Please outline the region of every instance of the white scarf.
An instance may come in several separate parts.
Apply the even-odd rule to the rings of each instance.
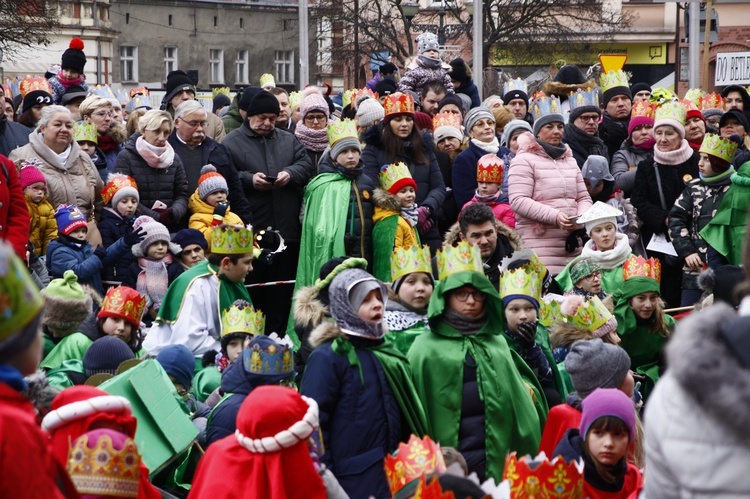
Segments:
[[[473,138],[470,139],[473,144],[488,153],[497,154],[499,150],[500,146],[499,142],[496,135],[491,142],[483,142]]]
[[[602,251],[594,249],[594,242],[592,238],[585,244],[581,254],[581,258],[590,258],[597,262],[603,270],[608,270],[616,268],[623,265],[632,252],[627,236],[618,232],[616,235],[616,242],[614,248],[610,250]]]

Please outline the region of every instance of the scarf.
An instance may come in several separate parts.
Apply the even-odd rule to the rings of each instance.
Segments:
[[[49,164],[58,170],[69,171],[73,168],[78,167],[77,162],[80,156],[80,148],[74,140],[67,149],[67,155],[65,152],[61,155],[57,154],[44,143],[42,135],[36,131],[29,134],[29,140],[35,152],[39,155],[39,159]]]
[[[478,202],[486,204],[495,203],[499,203],[499,199],[502,194],[502,190],[498,190],[495,194],[487,195],[481,195],[477,190],[475,193],[475,198]]]
[[[418,207],[416,203],[414,203],[409,207],[401,207],[401,216],[413,227],[417,225],[418,219]]]
[[[555,146],[542,141],[535,137],[536,142],[543,148],[550,158],[557,159],[561,157],[565,154],[567,148],[564,144],[560,146]]]
[[[486,312],[484,310],[476,317],[470,317],[460,313],[451,308],[446,308],[442,316],[443,322],[461,333],[461,334],[466,336],[476,334],[487,322]]]
[[[165,169],[172,165],[174,158],[174,151],[171,145],[168,143],[163,147],[157,147],[146,142],[142,135],[136,141],[136,149],[138,153],[147,163],[151,167],[157,169]]]
[[[488,153],[497,154],[499,150],[500,146],[499,142],[496,135],[491,142],[483,142],[473,138],[470,139],[471,143],[472,143],[479,148]]]
[[[423,55],[419,55],[417,59],[420,65],[426,68],[434,70],[441,68],[442,64],[441,59],[434,59]]]
[[[80,85],[83,81],[83,74],[77,78],[73,79],[67,79],[63,77],[62,71],[58,71],[57,78],[59,82],[66,90],[70,87],[74,85]]]
[[[594,245],[593,238],[586,242],[582,251],[581,258],[590,258],[597,262],[600,267],[604,270],[610,270],[622,266],[632,252],[627,236],[621,233],[617,233],[615,245],[612,249],[604,251],[597,250]]]
[[[731,177],[735,172],[734,168],[731,164],[727,171],[723,172],[711,177],[705,177],[699,173],[700,179],[706,184],[711,185],[720,184]]]
[[[361,175],[364,170],[364,165],[361,161],[356,168],[344,168],[343,166],[336,164],[337,171],[344,177],[350,180],[357,180]]]
[[[654,150],[654,158],[655,162],[661,165],[665,165],[674,166],[682,164],[690,159],[694,152],[686,140],[682,139],[680,147],[676,150],[672,151],[664,152],[655,147]]]
[[[97,146],[103,153],[116,152],[119,145],[113,138],[108,135],[104,135],[98,134],[98,141]]]
[[[572,136],[574,144],[576,141],[589,154],[595,154],[607,157],[608,155],[608,151],[606,146],[602,140],[596,135],[592,136],[580,129],[572,123],[568,123],[565,127],[565,135]]]
[[[297,124],[295,131],[295,135],[304,146],[307,149],[317,152],[323,152],[328,146],[327,129],[315,130],[304,125],[304,120],[300,120]]]
[[[141,271],[138,275],[136,288],[139,293],[147,298],[147,305],[149,309],[152,305],[155,310],[159,310],[169,285],[168,273],[167,266],[173,262],[173,256],[168,252],[165,257],[160,260],[156,261],[142,257],[137,259]]]
[[[634,143],[633,147],[635,147],[648,151],[652,151],[654,148],[656,142],[655,139],[651,138],[644,142],[636,145]]]

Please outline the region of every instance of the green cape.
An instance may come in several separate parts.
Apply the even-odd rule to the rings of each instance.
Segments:
[[[421,321],[408,328],[398,331],[389,331],[385,336],[386,340],[393,344],[402,354],[407,355],[409,350],[415,339],[429,329],[423,321]]]
[[[504,323],[500,296],[485,276],[476,272],[459,272],[448,277],[437,284],[429,305],[430,330],[417,337],[408,354],[415,385],[426,410],[429,423],[433,430],[432,436],[444,446],[457,447],[463,387],[463,370],[467,352],[476,360],[479,394],[485,406],[487,439],[486,444],[487,475],[501,481],[506,454],[515,450],[522,454],[536,454],[548,410],[544,394],[534,374],[518,354],[511,350],[502,334]],[[440,317],[446,306],[445,293],[466,284],[471,285],[488,295],[484,302],[488,321],[475,335],[464,335],[443,322]]]
[[[601,269],[602,279],[601,283],[603,291],[608,294],[613,294],[618,293],[623,283],[623,269],[622,265],[611,269]],[[574,285],[571,280],[570,275],[570,268],[571,262],[555,277],[555,280],[560,286],[564,293],[570,292]]]
[[[85,376],[85,371],[81,359],[69,359],[64,361],[60,365],[53,369],[48,370],[45,375],[48,381],[50,386],[61,390],[75,385],[74,384],[67,373],[74,372]]]
[[[535,338],[536,342],[540,347],[553,373],[553,378],[554,385],[562,400],[564,401],[569,392],[565,379],[560,372],[551,349],[549,338],[549,333],[546,327],[542,323],[537,323],[537,328]],[[520,348],[520,342],[515,338],[511,337],[505,333],[505,328],[503,335],[510,348],[519,354]]]
[[[374,224],[372,233],[373,255],[373,275],[378,279],[384,282],[391,282],[391,277],[390,260],[393,252],[399,215],[395,213]]]
[[[205,402],[206,400],[216,388],[220,386],[221,382],[221,374],[218,370],[217,367],[212,365],[202,369],[194,376],[193,381],[192,391],[198,401]]]
[[[61,339],[48,354],[40,365],[40,368],[44,370],[50,370],[60,367],[66,360],[82,360],[86,352],[93,342],[92,340],[82,333],[76,332]]]

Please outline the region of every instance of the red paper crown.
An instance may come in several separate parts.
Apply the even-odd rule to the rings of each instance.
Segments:
[[[477,163],[477,182],[502,183],[503,175],[503,162],[499,157],[494,154],[487,154],[482,156]]]
[[[412,498],[417,499],[455,499],[455,495],[452,491],[444,492],[441,487],[437,476],[434,476],[428,485],[425,475],[422,475],[419,480],[415,494]]]
[[[509,482],[512,498],[517,499],[556,498],[577,499],[583,497],[583,461],[567,463],[560,455],[550,462],[543,452],[533,459],[529,456],[518,459],[514,451],[506,459],[503,479]]]
[[[112,288],[109,288],[106,294],[100,310],[97,316],[99,319],[109,317],[116,318],[120,318],[132,324],[136,329],[140,328],[140,322],[145,310],[146,304],[146,298],[132,288],[123,285]]]
[[[715,93],[711,93],[705,95],[701,98],[700,105],[701,110],[716,109],[724,110],[726,99],[719,94]]]
[[[626,260],[623,266],[623,282],[636,277],[644,277],[653,279],[659,283],[661,279],[661,264],[659,260],[655,258],[644,259],[642,256],[637,256],[633,255]]]
[[[410,94],[395,92],[397,93],[386,95],[384,105],[385,116],[394,115],[394,114],[413,113],[415,112],[414,101]]]
[[[137,95],[149,96],[150,94],[148,88],[144,87],[137,87],[139,88],[134,88],[129,91],[129,96],[131,99]]]
[[[406,486],[424,475],[437,472],[442,473],[446,469],[440,445],[432,441],[428,435],[421,439],[412,434],[406,444],[402,442],[394,454],[385,457],[385,470],[391,493],[395,494]]]
[[[378,100],[379,96],[378,93],[373,91],[368,88],[363,88],[363,89],[356,91],[352,99],[352,101],[358,105],[361,98],[368,97]]]
[[[658,106],[654,104],[650,104],[648,101],[639,101],[633,105],[631,113],[631,119],[639,116],[649,118],[653,120],[654,119],[655,111]]]
[[[132,177],[122,174],[112,174],[110,179],[101,191],[101,195],[105,204],[109,204],[114,195],[121,189],[125,187],[132,187],[137,190],[138,188],[136,182]]]
[[[46,92],[51,95],[52,91],[49,81],[42,77],[32,77],[28,76],[21,81],[20,86],[21,95],[25,98],[28,93],[35,91],[42,91]]]

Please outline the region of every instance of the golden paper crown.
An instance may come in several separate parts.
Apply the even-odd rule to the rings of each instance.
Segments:
[[[412,434],[407,443],[401,442],[393,455],[387,455],[385,459],[385,471],[391,493],[393,496],[409,484],[425,475],[445,472],[446,468],[440,445],[434,442],[426,435],[423,440]]]
[[[138,95],[144,96],[148,96],[151,94],[150,93],[147,87],[138,87],[130,90],[129,93],[130,99],[131,99]]]
[[[631,119],[637,117],[644,117],[649,118],[653,120],[657,106],[646,101],[639,101],[634,103],[632,108],[631,115]]]
[[[623,266],[623,282],[636,277],[644,277],[652,279],[660,283],[661,277],[661,264],[659,260],[655,258],[644,259],[642,256],[631,255],[625,262]]]
[[[114,99],[116,98],[113,92],[110,87],[106,84],[102,85],[96,85],[96,87],[90,89],[90,94],[95,95],[107,99]]]
[[[219,94],[223,94],[227,96],[229,96],[231,92],[229,87],[224,86],[226,87],[217,87],[212,89],[212,97],[215,97],[214,98]]]
[[[520,78],[510,80],[504,83],[503,88],[503,93],[504,95],[510,92],[515,91],[520,91],[526,93],[528,92],[528,86],[526,81]]]
[[[407,113],[413,114],[415,112],[414,101],[411,95],[399,92],[394,93],[386,96],[384,104],[385,116]]]
[[[539,302],[541,298],[541,281],[538,274],[524,267],[517,269],[503,272],[500,277],[499,290],[501,298],[516,295],[528,296]]]
[[[294,91],[289,94],[289,97],[290,109],[294,109],[295,108],[301,103],[302,99],[301,92],[299,91]]]
[[[327,126],[328,143],[332,147],[335,143],[344,138],[353,138],[359,141],[357,130],[357,121],[349,119],[340,120],[334,121]]]
[[[84,141],[88,141],[98,145],[98,132],[96,126],[92,123],[86,123],[82,122],[74,124],[74,140],[77,142]]]
[[[719,94],[715,93],[710,93],[705,95],[701,98],[700,105],[700,110],[717,109],[724,110],[726,99]]]
[[[139,486],[141,457],[138,453],[137,445],[132,438],[126,438],[122,450],[116,450],[109,435],[100,435],[92,449],[89,444],[89,435],[84,434],[75,441],[74,445],[70,448],[67,469],[69,475],[78,493],[83,494],[137,498]]]
[[[391,282],[396,282],[399,278],[412,273],[423,272],[432,275],[432,268],[430,248],[427,246],[420,247],[415,245],[408,249],[396,248],[391,255]]]
[[[585,90],[579,88],[574,92],[570,92],[569,98],[570,108],[571,112],[574,109],[581,107],[594,107],[599,108],[599,98],[596,90],[588,88]]]
[[[701,101],[706,94],[706,92],[699,88],[692,88],[687,91],[685,95],[684,99],[690,101],[695,104],[696,108],[700,108]]]
[[[553,299],[547,300],[544,299],[540,302],[540,306],[538,314],[538,321],[548,328],[553,324],[564,321],[563,320],[564,315],[561,310],[561,303],[558,301]]]
[[[132,177],[122,174],[110,174],[108,181],[100,193],[105,204],[109,204],[113,197],[119,190],[127,187],[131,187],[137,191],[138,187],[135,181]]]
[[[725,161],[731,164],[734,158],[734,155],[738,147],[737,143],[717,135],[709,133],[705,135],[701,146],[699,152],[709,154]]]
[[[439,281],[457,273],[466,271],[484,274],[481,252],[477,246],[471,246],[467,241],[462,241],[455,246],[445,245],[437,254],[437,260]]]
[[[589,331],[595,331],[605,324],[614,316],[611,313],[597,296],[594,296],[578,307],[573,314],[565,314],[562,321],[585,329]]]
[[[560,99],[556,96],[549,96],[542,94],[541,95],[537,94],[532,101],[530,110],[535,120],[550,114],[559,114],[561,108]]]
[[[422,475],[419,480],[415,494],[412,499],[456,499],[453,491],[443,492],[438,476],[433,476],[428,485],[426,476]]]
[[[455,128],[461,131],[461,121],[460,117],[456,114],[452,113],[438,113],[433,116],[433,130],[437,130],[439,127],[446,126],[450,126]]]
[[[228,226],[217,226],[213,228],[211,242],[211,253],[225,255],[255,253],[255,240],[253,230],[251,226],[246,227],[242,226]]]
[[[355,94],[359,91],[355,88],[347,90],[342,93],[342,103],[343,107],[345,107],[353,102]]]
[[[478,160],[476,168],[477,172],[477,182],[485,182],[501,184],[503,179],[503,162],[496,154],[485,154]]]
[[[600,76],[600,85],[603,92],[616,87],[624,87],[629,88],[629,83],[627,74],[621,70],[610,70],[609,72],[603,72]]]
[[[147,303],[146,298],[140,294],[136,289],[121,285],[108,289],[97,317],[102,318],[107,317],[120,318],[132,324],[136,329],[140,329],[140,325]]]
[[[264,334],[265,326],[265,317],[262,311],[256,309],[247,303],[239,304],[235,301],[230,308],[223,311],[221,321],[222,326],[221,337],[235,333],[243,333],[251,336],[255,336]]]
[[[23,98],[25,98],[28,93],[35,91],[42,91],[46,92],[52,96],[52,89],[47,79],[42,77],[34,77],[28,76],[22,80],[20,84],[20,91]]]
[[[362,98],[369,97],[378,100],[379,96],[376,92],[373,91],[368,88],[364,88],[357,91],[353,96],[353,101],[355,104],[357,107]]]
[[[666,119],[674,120],[684,125],[686,121],[687,111],[682,103],[678,102],[667,102],[658,107],[655,112],[655,121]]]
[[[392,193],[392,189],[396,187],[399,189],[395,189],[396,192],[408,184],[415,184],[407,165],[402,162],[386,165],[380,170],[379,177],[381,188]]]
[[[260,84],[261,87],[264,88],[268,86],[273,87],[275,87],[275,80],[273,75],[269,73],[266,73],[261,75],[259,80]]]
[[[537,256],[533,250],[527,248],[521,251],[514,252],[512,256],[503,258],[501,262],[501,272],[509,271],[515,262],[526,261],[520,268],[527,270],[534,273],[538,276],[540,282],[543,283],[545,278],[547,275],[547,269]]]
[[[557,498],[564,499],[578,499],[583,497],[584,472],[584,465],[583,460],[574,461],[568,463],[560,455],[550,461],[543,452],[533,459],[528,455],[518,459],[515,451],[506,458],[503,479],[510,483],[511,496],[515,499]]]

